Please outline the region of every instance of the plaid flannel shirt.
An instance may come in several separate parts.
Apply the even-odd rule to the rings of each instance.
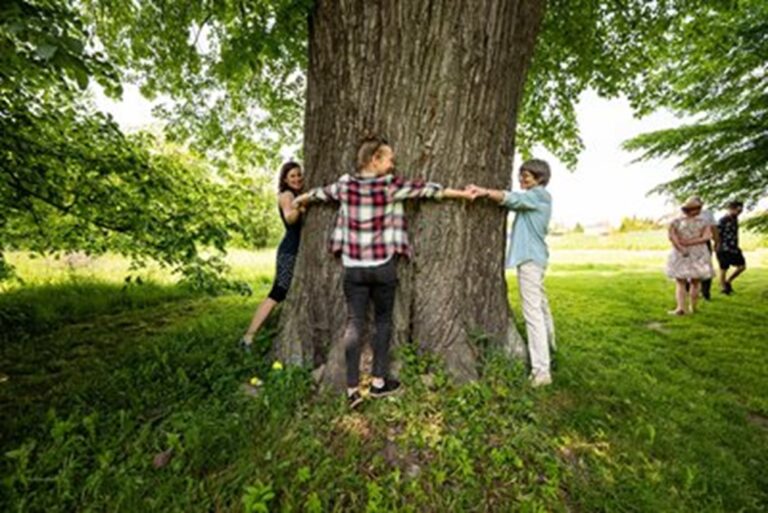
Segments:
[[[407,225],[402,201],[409,199],[438,197],[442,189],[442,185],[416,180],[409,180],[390,174],[373,178],[363,178],[345,174],[337,182],[310,190],[309,199],[317,201],[338,201],[340,205],[329,243],[329,249],[335,256],[342,254],[350,259],[366,261],[384,260],[396,254],[411,258],[412,252],[407,233]]]

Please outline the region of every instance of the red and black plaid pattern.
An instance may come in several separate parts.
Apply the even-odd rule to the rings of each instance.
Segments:
[[[309,197],[314,200],[323,201],[338,201],[340,205],[335,224],[329,243],[329,250],[336,255],[342,254],[348,258],[365,261],[384,260],[395,254],[410,258],[412,254],[407,233],[407,224],[404,213],[403,201],[409,199],[436,197],[442,189],[440,185],[419,180],[407,180],[399,176],[389,175],[373,178],[362,178],[346,174],[335,183],[309,191]]]

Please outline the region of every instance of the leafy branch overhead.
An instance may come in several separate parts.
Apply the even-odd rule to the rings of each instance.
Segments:
[[[174,100],[157,109],[156,114],[167,121],[167,134],[173,140],[191,141],[197,149],[210,154],[212,150],[257,166],[273,163],[277,149],[287,144],[295,144],[301,137],[307,57],[307,19],[311,3],[306,0],[200,2],[196,1],[159,2],[152,0],[119,3],[96,0],[85,0],[87,19],[96,30],[100,40],[126,79],[140,83],[143,94],[152,98],[162,95]]]
[[[133,257],[137,263],[150,258],[179,270],[194,283],[211,270],[223,270],[219,262],[200,253],[208,247],[221,252],[234,241],[257,246],[266,244],[271,232],[271,202],[263,201],[265,183],[250,177],[238,165],[219,170],[192,152],[146,133],[125,136],[110,117],[94,110],[84,90],[92,76],[111,94],[120,94],[120,81],[115,67],[106,60],[104,52],[92,51],[96,43],[77,12],[60,7],[57,2],[14,2],[3,4],[0,28],[0,120],[2,127],[0,134],[0,249],[23,248],[38,252],[81,250],[91,253],[113,251]],[[0,277],[9,277],[12,273],[5,260],[0,259]]]
[[[649,77],[649,83],[655,94],[648,98],[646,109],[662,106],[671,108],[683,115],[691,116],[694,120],[682,126],[641,135],[625,143],[626,149],[642,151],[641,159],[677,157],[679,177],[658,187],[658,191],[670,193],[680,198],[692,194],[700,194],[710,203],[722,205],[732,198],[754,204],[768,193],[768,67],[765,60],[768,55],[768,3],[757,0],[735,2],[729,8],[709,10],[683,21],[671,40],[662,64]],[[751,218],[748,224],[761,231],[768,231],[768,212]]]
[[[276,145],[301,140],[307,55],[307,28],[313,2],[307,0],[196,2],[191,0],[168,3],[146,0],[118,4],[101,0],[87,0],[89,18],[105,47],[128,79],[138,80],[147,96],[166,95],[174,100],[157,112],[169,122],[169,131],[174,137],[195,142],[203,150],[224,150],[237,157],[264,163],[267,156],[255,150],[249,141],[266,140]],[[527,82],[517,132],[517,146],[527,154],[535,144],[543,144],[569,165],[574,167],[582,147],[574,108],[580,94],[590,87],[606,98],[626,94],[638,109],[646,108],[652,91],[647,84],[648,74],[664,54],[666,42],[685,18],[718,2],[679,0],[609,2],[604,0],[552,0],[549,4]]]

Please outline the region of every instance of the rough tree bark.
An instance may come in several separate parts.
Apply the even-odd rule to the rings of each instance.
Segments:
[[[461,187],[472,182],[501,189],[510,186],[517,108],[545,5],[538,0],[380,0],[319,0],[311,15],[304,151],[307,182],[310,187],[329,183],[353,169],[355,145],[366,131],[386,136],[396,151],[398,172],[407,177],[422,177],[448,186]],[[469,205],[459,201],[421,202],[408,207],[409,233],[416,255],[411,262],[400,261],[393,346],[410,341],[442,357],[451,373],[461,381],[477,377],[477,352],[472,335],[479,332],[508,348],[520,339],[511,322],[504,272],[505,211],[484,201]],[[323,380],[338,386],[343,385],[344,353],[341,340],[346,315],[341,286],[341,265],[326,249],[337,205],[312,206],[305,223],[293,284],[282,313],[276,353],[285,361],[323,367]]]

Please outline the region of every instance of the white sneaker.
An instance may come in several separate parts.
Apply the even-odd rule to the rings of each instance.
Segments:
[[[532,387],[536,388],[549,385],[552,383],[552,376],[548,373],[542,373],[540,374],[532,374],[529,379]]]

